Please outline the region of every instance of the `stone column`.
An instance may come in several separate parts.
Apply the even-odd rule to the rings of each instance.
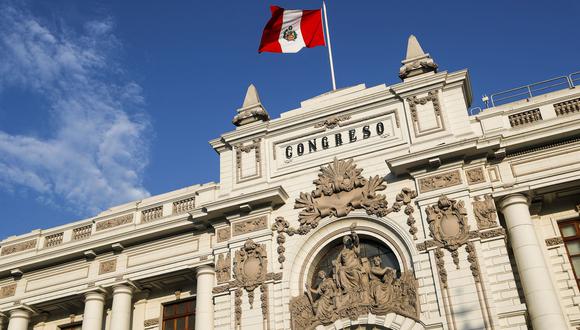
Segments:
[[[521,281],[530,318],[534,329],[567,329],[568,325],[564,317],[564,313],[561,307],[558,296],[549,275],[550,270],[546,264],[541,245],[537,237],[528,208],[528,200],[526,196],[518,193],[506,196],[499,204],[500,209],[504,216],[511,244]]]
[[[93,291],[85,293],[85,303],[83,319],[82,326],[82,330],[102,330],[103,319],[104,309],[105,297],[104,293],[97,291]]]
[[[131,324],[131,319],[133,306],[132,305],[132,299],[133,289],[131,286],[124,284],[114,286],[113,291],[113,300],[112,307],[111,324],[115,330],[130,330]]]
[[[0,330],[3,330],[4,329],[6,324],[8,324],[5,321],[5,315],[1,313],[0,314]]]
[[[19,308],[11,311],[10,313],[10,317],[8,326],[8,330],[28,330],[29,323],[31,314],[29,310]]]
[[[196,312],[195,329],[214,329],[214,311],[213,292],[215,272],[213,267],[209,265],[203,265],[197,269],[196,273],[197,281]]]

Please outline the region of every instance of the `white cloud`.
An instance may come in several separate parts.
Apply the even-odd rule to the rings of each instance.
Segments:
[[[54,204],[55,200],[65,200],[63,207],[72,209],[82,215],[88,215],[118,203],[139,199],[149,195],[142,183],[142,174],[148,158],[148,143],[146,136],[149,127],[147,117],[138,108],[143,105],[143,95],[139,85],[124,78],[123,67],[114,59],[121,42],[112,34],[114,26],[110,18],[86,23],[81,33],[66,28],[50,29],[25,9],[0,2],[0,94],[8,87],[19,88],[33,93],[46,100],[50,113],[52,133],[46,137],[9,134],[2,130],[4,124],[0,123],[0,189],[9,190],[24,188],[37,194],[37,199],[48,205]]]

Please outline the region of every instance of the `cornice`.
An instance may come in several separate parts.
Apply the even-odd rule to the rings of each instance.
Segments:
[[[289,196],[282,186],[274,186],[276,187],[267,188],[262,190],[254,191],[231,197],[220,198],[216,201],[205,204],[202,209],[208,219],[224,216],[231,213],[241,212],[243,208],[247,208],[248,205],[251,208],[263,205],[278,206],[284,204]]]

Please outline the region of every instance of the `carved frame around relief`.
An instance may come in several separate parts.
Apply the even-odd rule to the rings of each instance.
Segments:
[[[245,242],[243,247],[235,253],[234,264],[234,278],[239,286],[245,289],[248,294],[250,306],[253,307],[254,295],[254,290],[262,284],[266,280],[267,272],[267,256],[265,244],[258,244],[250,239]]]
[[[407,99],[411,115],[415,136],[418,137],[432,133],[438,132],[444,130],[444,122],[442,116],[441,109],[441,105],[439,99],[437,90],[433,90],[428,92],[427,96],[423,97],[412,96]],[[428,103],[428,102],[432,102],[434,114],[437,122],[437,127],[424,130],[421,127],[418,112],[417,105],[424,105]]]
[[[236,183],[240,183],[257,178],[261,178],[262,174],[261,147],[261,137],[256,139],[252,140],[252,143],[248,145],[239,144],[235,146],[236,164]],[[243,176],[242,161],[242,154],[252,152],[252,150],[255,154],[255,161],[256,173],[252,175],[248,176]]]
[[[467,221],[467,213],[463,201],[458,201],[450,199],[446,196],[441,196],[436,204],[426,208],[427,219],[430,231],[430,235],[435,241],[440,243],[446,249],[451,252],[455,265],[459,267],[458,253],[457,249],[468,241],[470,237],[469,228]]]
[[[297,229],[292,228],[284,229],[289,235],[299,234],[304,235],[317,227],[320,220],[329,216],[338,218],[346,216],[351,212],[357,209],[364,209],[368,215],[383,217],[392,212],[398,212],[404,207],[404,211],[408,218],[409,231],[414,237],[417,231],[413,217],[414,209],[412,205],[412,200],[417,197],[417,192],[405,187],[397,196],[396,201],[390,208],[385,195],[377,193],[386,189],[384,178],[377,175],[366,179],[361,175],[362,169],[357,168],[352,159],[346,160],[335,160],[327,166],[322,166],[318,178],[313,182],[317,188],[310,193],[301,193],[295,201],[294,209],[301,209],[298,218],[300,224]]]

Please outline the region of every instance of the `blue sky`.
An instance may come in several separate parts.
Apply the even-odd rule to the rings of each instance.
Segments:
[[[124,1],[66,0],[42,1],[0,1],[0,211],[0,238],[67,223],[91,216],[110,206],[194,184],[218,180],[218,157],[206,142],[235,127],[230,122],[242,102],[248,83],[255,83],[266,108],[272,117],[299,106],[300,101],[329,91],[330,82],[326,49],[321,47],[285,55],[256,53],[262,29],[269,17],[269,4],[276,4],[286,8],[315,8],[321,6],[319,1]],[[338,88],[364,83],[370,86],[395,83],[409,34],[414,34],[443,70],[470,69],[476,107],[481,95],[580,70],[577,14],[580,10],[579,1],[415,1],[328,1],[328,7]]]

